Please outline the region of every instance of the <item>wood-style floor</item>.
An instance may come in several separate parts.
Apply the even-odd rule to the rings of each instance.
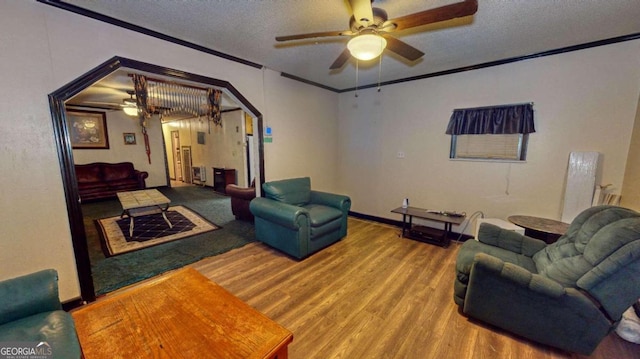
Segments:
[[[446,249],[402,238],[397,228],[376,223],[350,218],[348,236],[330,247],[302,261],[296,261],[260,243],[254,243],[221,255],[206,259],[191,265],[206,276],[294,333],[294,341],[289,347],[289,355],[291,359],[367,358],[585,358],[582,356],[563,352],[531,342],[465,317],[459,311],[453,300],[454,263],[459,246],[456,242]],[[590,358],[640,358],[640,346],[624,341],[612,332],[600,345]]]

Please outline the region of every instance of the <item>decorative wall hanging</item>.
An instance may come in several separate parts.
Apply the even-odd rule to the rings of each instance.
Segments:
[[[208,89],[182,84],[172,83],[156,79],[151,79],[139,74],[132,74],[134,85],[137,106],[140,110],[138,115],[145,142],[145,149],[150,163],[151,163],[149,142],[147,132],[147,122],[153,114],[159,114],[161,119],[168,117],[179,118],[183,115],[183,119],[192,118],[206,119],[208,123],[212,123],[217,126],[222,126],[221,108],[222,90],[208,88]]]
[[[207,89],[188,85],[165,82],[165,81],[147,78],[147,107],[151,113],[157,113],[164,117],[177,117],[205,119],[219,126],[222,126],[221,115],[221,107],[222,91],[211,88]]]
[[[123,133],[124,143],[126,145],[134,145],[136,144],[136,140],[135,133]]]
[[[109,149],[108,132],[107,130],[106,117],[104,112],[73,110],[66,110],[68,129],[73,150],[74,149]]]
[[[208,115],[209,119],[216,125],[218,125],[222,127],[220,106],[221,98],[221,94],[222,94],[220,90],[208,89],[207,95],[208,99],[209,108]]]
[[[146,154],[147,154],[149,164],[151,164],[150,149],[149,140],[146,127],[147,120],[150,119],[153,112],[148,105],[148,97],[147,80],[145,76],[134,73],[133,77],[134,87],[136,95],[136,102],[138,109],[139,119],[144,140]]]

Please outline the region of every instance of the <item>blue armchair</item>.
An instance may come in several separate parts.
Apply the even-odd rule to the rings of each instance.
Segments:
[[[299,259],[304,258],[342,239],[347,233],[347,217],[351,204],[350,198],[346,196],[311,190],[310,178],[306,177],[263,183],[262,188],[264,197],[255,198],[250,204],[250,209],[255,218],[255,225],[256,237],[260,241]]]
[[[0,282],[0,343],[15,342],[32,342],[45,348],[39,348],[47,354],[49,350],[53,358],[81,358],[81,351],[73,320],[69,313],[63,311],[58,296],[57,273],[53,268]]]
[[[551,244],[485,223],[480,226],[477,240],[469,240],[460,247],[456,263],[456,279],[454,283],[454,299],[465,314],[535,341],[569,351],[589,355],[606,335],[620,322],[623,313],[640,298],[640,213],[625,208],[610,206],[598,206],[586,209],[573,220],[566,233],[556,242]]]

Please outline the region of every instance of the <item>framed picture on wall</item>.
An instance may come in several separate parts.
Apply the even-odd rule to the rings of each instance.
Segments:
[[[127,145],[134,145],[136,144],[136,140],[135,133],[123,133],[124,140],[124,144]]]
[[[71,142],[73,149],[109,149],[108,133],[107,131],[106,116],[104,112],[87,111],[77,110],[67,110],[67,124]]]

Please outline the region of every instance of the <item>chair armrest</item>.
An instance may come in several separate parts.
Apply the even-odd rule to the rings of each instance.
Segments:
[[[250,202],[250,212],[256,217],[261,218],[267,221],[276,223],[282,226],[293,229],[298,229],[303,223],[307,223],[309,220],[309,212],[304,208],[269,199],[262,197],[257,197]]]
[[[146,188],[146,184],[145,179],[148,178],[148,172],[144,171],[134,170],[136,179],[137,179],[139,184],[140,188],[144,189]]]
[[[478,233],[478,240],[483,243],[497,247],[530,257],[547,246],[547,245],[544,241],[529,237],[513,231],[504,229],[489,223],[481,223]]]
[[[256,192],[255,188],[251,188],[240,187],[234,184],[230,184],[225,187],[226,194],[232,197],[248,200],[250,200],[256,197]]]
[[[57,310],[62,308],[59,300],[57,279],[58,281],[58,276],[56,271],[52,269],[48,269],[0,282],[0,325],[6,323],[35,314]]]
[[[311,203],[324,205],[336,208],[341,210],[346,213],[350,210],[351,205],[351,201],[348,196],[330,193],[311,190]]]
[[[549,297],[558,298],[565,294],[565,288],[558,283],[541,275],[533,273],[521,267],[514,264],[505,262],[493,256],[483,253],[479,253],[474,256],[474,261],[472,265],[472,272],[475,271],[484,275],[489,275],[498,276],[506,280],[516,286],[522,287]]]

